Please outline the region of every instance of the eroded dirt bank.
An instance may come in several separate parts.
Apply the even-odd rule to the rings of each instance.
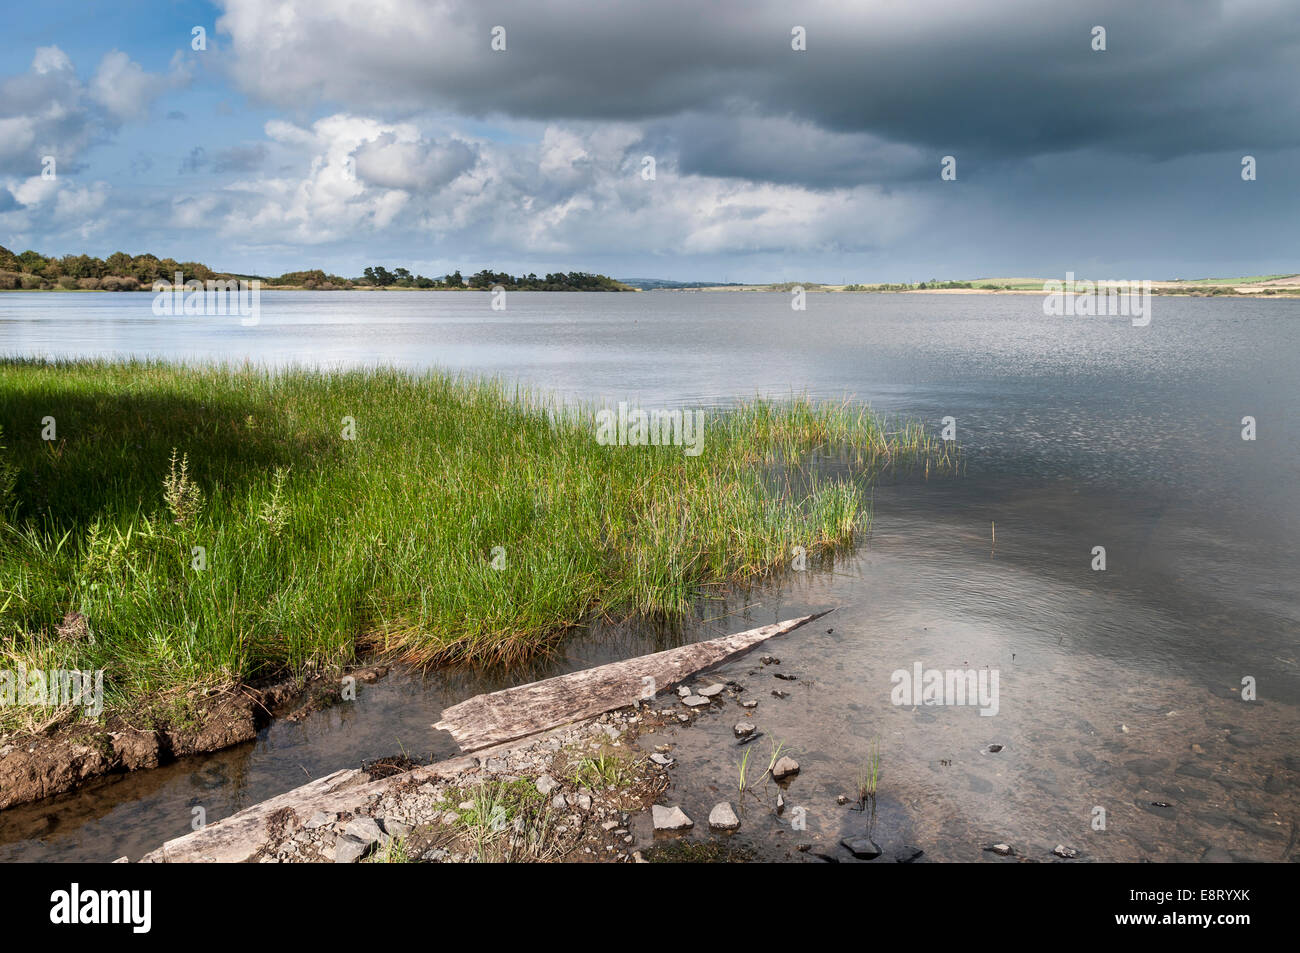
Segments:
[[[259,730],[275,717],[298,718],[338,700],[343,689],[339,681],[318,676],[310,679],[289,679],[262,686],[232,686],[151,705],[129,714],[109,716],[103,724],[62,723],[39,732],[10,736],[0,742],[0,810],[71,792],[88,782],[110,774],[151,769],[191,756],[219,751],[255,739]],[[388,670],[384,666],[359,669],[350,673],[357,682],[373,682]]]

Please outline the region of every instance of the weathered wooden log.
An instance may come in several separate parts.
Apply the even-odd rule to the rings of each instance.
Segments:
[[[299,825],[316,813],[355,813],[396,786],[457,778],[477,768],[484,760],[536,742],[561,727],[639,701],[649,689],[660,691],[699,671],[822,616],[824,612],[473,698],[445,710],[437,727],[448,727],[463,749],[476,752],[371,782],[361,769],[342,769],[168,842],[143,857],[142,862],[247,862],[276,840],[280,828]]]
[[[463,751],[474,751],[489,745],[499,744],[639,702],[708,667],[715,665],[768,639],[791,631],[826,614],[822,612],[725,636],[474,697],[444,710],[435,728],[448,730]]]
[[[460,778],[467,772],[474,772],[486,758],[501,755],[539,739],[531,738],[525,741],[427,765],[374,781],[362,769],[344,769],[247,808],[195,831],[169,841],[142,857],[141,862],[240,863],[254,859],[257,853],[277,841],[277,829],[299,826],[316,813],[359,813],[376,796],[380,796],[400,785],[412,785]],[[293,812],[293,823],[287,823],[283,812]]]

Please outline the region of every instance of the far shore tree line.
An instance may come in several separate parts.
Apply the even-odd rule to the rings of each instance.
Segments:
[[[290,272],[274,277],[218,272],[199,262],[182,262],[149,254],[133,255],[117,251],[104,259],[87,255],[45,256],[31,249],[17,254],[0,245],[0,290],[79,290],[128,291],[149,290],[155,281],[175,282],[178,272],[184,281],[197,280],[259,279],[268,288],[291,287],[318,290],[401,288],[447,290],[485,290],[500,286],[508,290],[549,291],[635,291],[607,276],[582,272],[515,275],[486,269],[464,278],[459,270],[434,278],[412,273],[404,267],[367,266],[360,277],[347,278],[317,269]]]

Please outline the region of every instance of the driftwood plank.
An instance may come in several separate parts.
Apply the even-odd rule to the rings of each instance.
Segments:
[[[702,669],[715,665],[772,637],[789,632],[826,614],[822,612],[725,636],[474,697],[444,710],[440,720],[433,727],[449,731],[462,750],[467,752],[516,739],[632,704],[670,687]]]
[[[326,813],[361,812],[377,797],[401,786],[458,779],[478,769],[486,758],[504,755],[515,748],[524,747],[540,739],[531,738],[524,742],[494,747],[485,751],[415,768],[409,771],[371,782],[361,769],[343,769],[251,806],[191,833],[172,839],[142,857],[141,862],[172,863],[231,863],[248,862],[276,840],[272,817],[286,809],[294,814],[299,825],[319,811]]]

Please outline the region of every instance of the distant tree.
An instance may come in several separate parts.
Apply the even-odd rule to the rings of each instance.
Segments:
[[[131,273],[132,257],[126,253],[120,251],[111,254],[105,262],[105,275],[124,276]]]

